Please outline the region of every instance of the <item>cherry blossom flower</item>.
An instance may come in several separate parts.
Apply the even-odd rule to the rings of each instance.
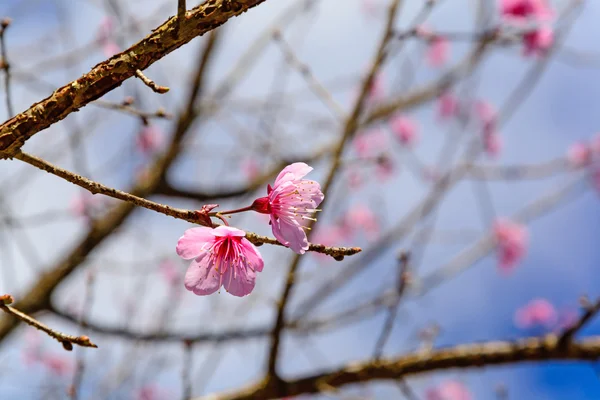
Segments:
[[[222,286],[230,293],[235,296],[241,297],[251,293],[255,285],[256,272],[261,272],[264,264],[262,257],[254,245],[246,239],[244,231],[228,226],[220,226],[216,228],[199,227],[186,230],[178,242],[176,249],[178,255],[187,260],[193,259],[185,275],[184,283],[187,290],[191,291],[197,295],[208,295],[214,293]]]
[[[524,56],[535,55],[543,55],[552,47],[554,40],[554,34],[552,28],[545,24],[544,25],[534,30],[528,32],[523,35],[524,51]]]
[[[100,22],[96,36],[98,42],[101,46],[103,53],[106,57],[110,57],[119,52],[120,52],[120,49],[113,39],[114,31],[115,27],[114,20],[110,17],[106,17]]]
[[[524,329],[531,328],[537,326],[543,326],[549,328],[556,324],[559,317],[555,308],[547,299],[539,298],[531,301],[521,308],[516,311],[514,318],[515,323],[519,328]]]
[[[532,18],[540,20],[544,20],[552,17],[554,13],[547,0],[501,0],[500,4],[501,8],[501,13],[504,18],[518,20]]]
[[[344,216],[342,225],[344,229],[351,233],[355,233],[359,231],[364,231],[368,237],[373,238],[379,233],[379,226],[376,215],[371,210],[371,209],[363,204],[358,204],[351,207]]]
[[[491,157],[497,157],[500,153],[502,149],[503,145],[502,138],[498,133],[494,132],[485,132],[483,138],[483,145],[485,153]]]
[[[569,164],[573,167],[578,168],[582,167],[586,165],[590,162],[592,157],[592,153],[590,148],[587,144],[580,142],[576,142],[569,147],[567,151],[567,160]]]
[[[447,381],[443,382],[436,387],[428,390],[425,399],[428,400],[471,400],[472,396],[470,392],[466,386],[460,382],[452,380]]]
[[[483,147],[486,153],[491,156],[494,157],[498,156],[502,148],[502,141],[497,129],[497,121],[498,117],[495,108],[488,101],[480,100],[474,104],[475,115],[482,124],[482,133]]]
[[[418,127],[416,123],[411,119],[405,116],[401,115],[395,115],[390,122],[390,126],[392,131],[401,143],[402,144],[409,147],[415,144],[418,140]]]
[[[460,110],[459,107],[459,102],[457,98],[451,93],[445,92],[438,98],[437,107],[437,114],[439,119],[443,120],[458,116]]]
[[[159,270],[162,277],[167,284],[171,287],[173,287],[179,283],[179,271],[176,264],[173,260],[167,259],[161,262],[159,266]]]
[[[162,133],[156,126],[152,125],[145,125],[139,132],[136,138],[136,147],[141,153],[148,154],[156,152],[160,149],[163,143]]]
[[[385,150],[387,146],[387,140],[384,130],[376,128],[359,134],[353,141],[353,146],[358,156],[362,158],[366,158],[375,156]]]
[[[432,67],[441,67],[448,61],[450,49],[450,43],[447,38],[439,35],[435,35],[429,42],[426,54],[426,59],[428,64]]]
[[[494,233],[497,244],[498,264],[501,269],[506,272],[510,271],[524,256],[526,252],[528,243],[528,233],[526,227],[518,223],[505,219],[498,219],[494,224]]]
[[[309,220],[314,220],[313,216],[324,197],[319,184],[315,181],[303,179],[313,168],[304,163],[298,162],[287,166],[280,172],[275,181],[273,187],[269,185],[267,190],[268,196],[255,200],[251,207],[255,211],[270,215],[270,221],[274,235],[279,242],[288,247],[298,254],[304,254],[308,247],[308,242],[305,230],[305,223]]]
[[[260,168],[258,162],[255,160],[257,159],[249,158],[242,162],[241,167],[243,173],[248,179],[253,180],[258,176],[260,172]]]

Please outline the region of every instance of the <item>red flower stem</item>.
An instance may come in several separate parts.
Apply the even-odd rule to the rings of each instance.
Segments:
[[[245,207],[241,208],[232,210],[222,211],[217,212],[209,213],[209,216],[213,217],[213,216],[224,215],[239,213],[248,211],[252,211],[252,206],[247,206],[249,207]]]

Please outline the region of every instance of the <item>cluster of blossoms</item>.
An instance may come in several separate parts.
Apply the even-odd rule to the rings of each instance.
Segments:
[[[509,24],[518,28],[526,28],[527,32],[523,35],[524,55],[540,55],[545,53],[552,47],[554,40],[554,35],[551,23],[554,13],[550,5],[547,0],[501,0],[500,6],[503,19]],[[531,23],[535,26],[530,27]]]
[[[516,222],[505,219],[498,219],[494,224],[493,230],[497,248],[498,264],[500,269],[505,272],[510,272],[526,254],[529,237],[528,232],[525,226]]]
[[[222,285],[228,293],[240,297],[249,294],[255,286],[256,273],[262,271],[264,264],[262,257],[254,245],[246,239],[244,231],[228,226],[219,226],[215,228],[206,227],[189,228],[178,241],[176,249],[178,255],[187,260],[193,260],[185,274],[184,283],[187,289],[198,295],[206,295],[216,292]],[[304,163],[294,163],[283,169],[277,177],[272,188],[269,184],[266,196],[255,200],[250,207],[225,213],[231,213],[251,210],[269,215],[273,234],[279,242],[299,254],[304,254],[309,245],[305,231],[309,220],[314,220],[313,216],[324,197],[319,184],[315,181],[302,179],[313,169]]]
[[[530,329],[538,327],[559,331],[567,329],[577,321],[578,317],[577,313],[571,309],[567,309],[560,311],[549,301],[543,298],[536,298],[517,310],[514,316],[514,324],[521,329]]]

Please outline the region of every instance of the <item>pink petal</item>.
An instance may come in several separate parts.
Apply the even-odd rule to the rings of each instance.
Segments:
[[[212,228],[205,227],[199,227],[195,228],[192,228],[185,231],[183,236],[179,239],[176,247],[176,251],[179,256],[187,260],[195,258],[202,254],[204,245],[208,243],[211,244],[215,241],[215,235]]]
[[[298,162],[287,166],[280,172],[276,179],[274,183],[274,188],[288,181],[294,180],[298,180],[302,178],[314,169],[303,162]]]
[[[256,275],[255,271],[249,268],[237,268],[233,266],[229,266],[223,275],[223,285],[226,291],[235,296],[242,297],[251,293],[255,286],[255,281]]]
[[[305,233],[303,229],[296,221],[292,221],[292,223],[288,223],[279,219],[272,221],[273,232],[278,241],[291,249],[298,254],[304,254],[308,247],[308,241]]]
[[[221,285],[222,281],[220,273],[216,271],[213,265],[209,263],[209,257],[207,257],[205,252],[205,255],[198,258],[191,263],[185,275],[184,284],[187,290],[191,291],[197,295],[208,295],[217,291]]]
[[[264,262],[262,257],[258,250],[252,243],[247,240],[241,240],[240,244],[245,257],[248,264],[251,268],[258,272],[262,271],[264,266]]]
[[[233,227],[221,225],[216,228],[212,229],[212,233],[216,236],[221,237],[243,237],[246,235],[244,231]],[[206,228],[209,229],[211,228]]]

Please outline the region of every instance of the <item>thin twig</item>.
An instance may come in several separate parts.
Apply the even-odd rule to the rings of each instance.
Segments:
[[[8,18],[4,18],[0,23],[0,54],[1,58],[0,63],[0,69],[3,69],[5,78],[4,82],[5,90],[5,98],[8,115],[8,117],[12,117],[14,115],[14,111],[12,103],[11,87],[10,80],[11,82],[10,65],[8,59],[5,35],[6,29],[10,26],[11,20]]]
[[[49,336],[55,339],[62,344],[63,348],[68,351],[72,350],[74,344],[84,347],[88,347],[97,348],[98,346],[91,342],[90,337],[83,335],[79,336],[75,336],[62,333],[51,328],[30,316],[9,305],[14,302],[14,298],[10,295],[6,294],[1,296],[0,297],[0,309],[6,313],[11,315],[17,318],[23,322],[39,330],[44,332]]]
[[[141,70],[137,69],[135,72],[136,77],[138,77],[144,84],[150,88],[155,92],[161,94],[167,93],[170,89],[169,87],[157,85],[154,81],[149,78],[145,76]]]
[[[591,304],[586,297],[582,297],[581,301],[584,311],[580,318],[573,325],[566,329],[560,337],[559,342],[560,345],[566,345],[571,342],[576,334],[600,311],[600,298],[595,303]]]

